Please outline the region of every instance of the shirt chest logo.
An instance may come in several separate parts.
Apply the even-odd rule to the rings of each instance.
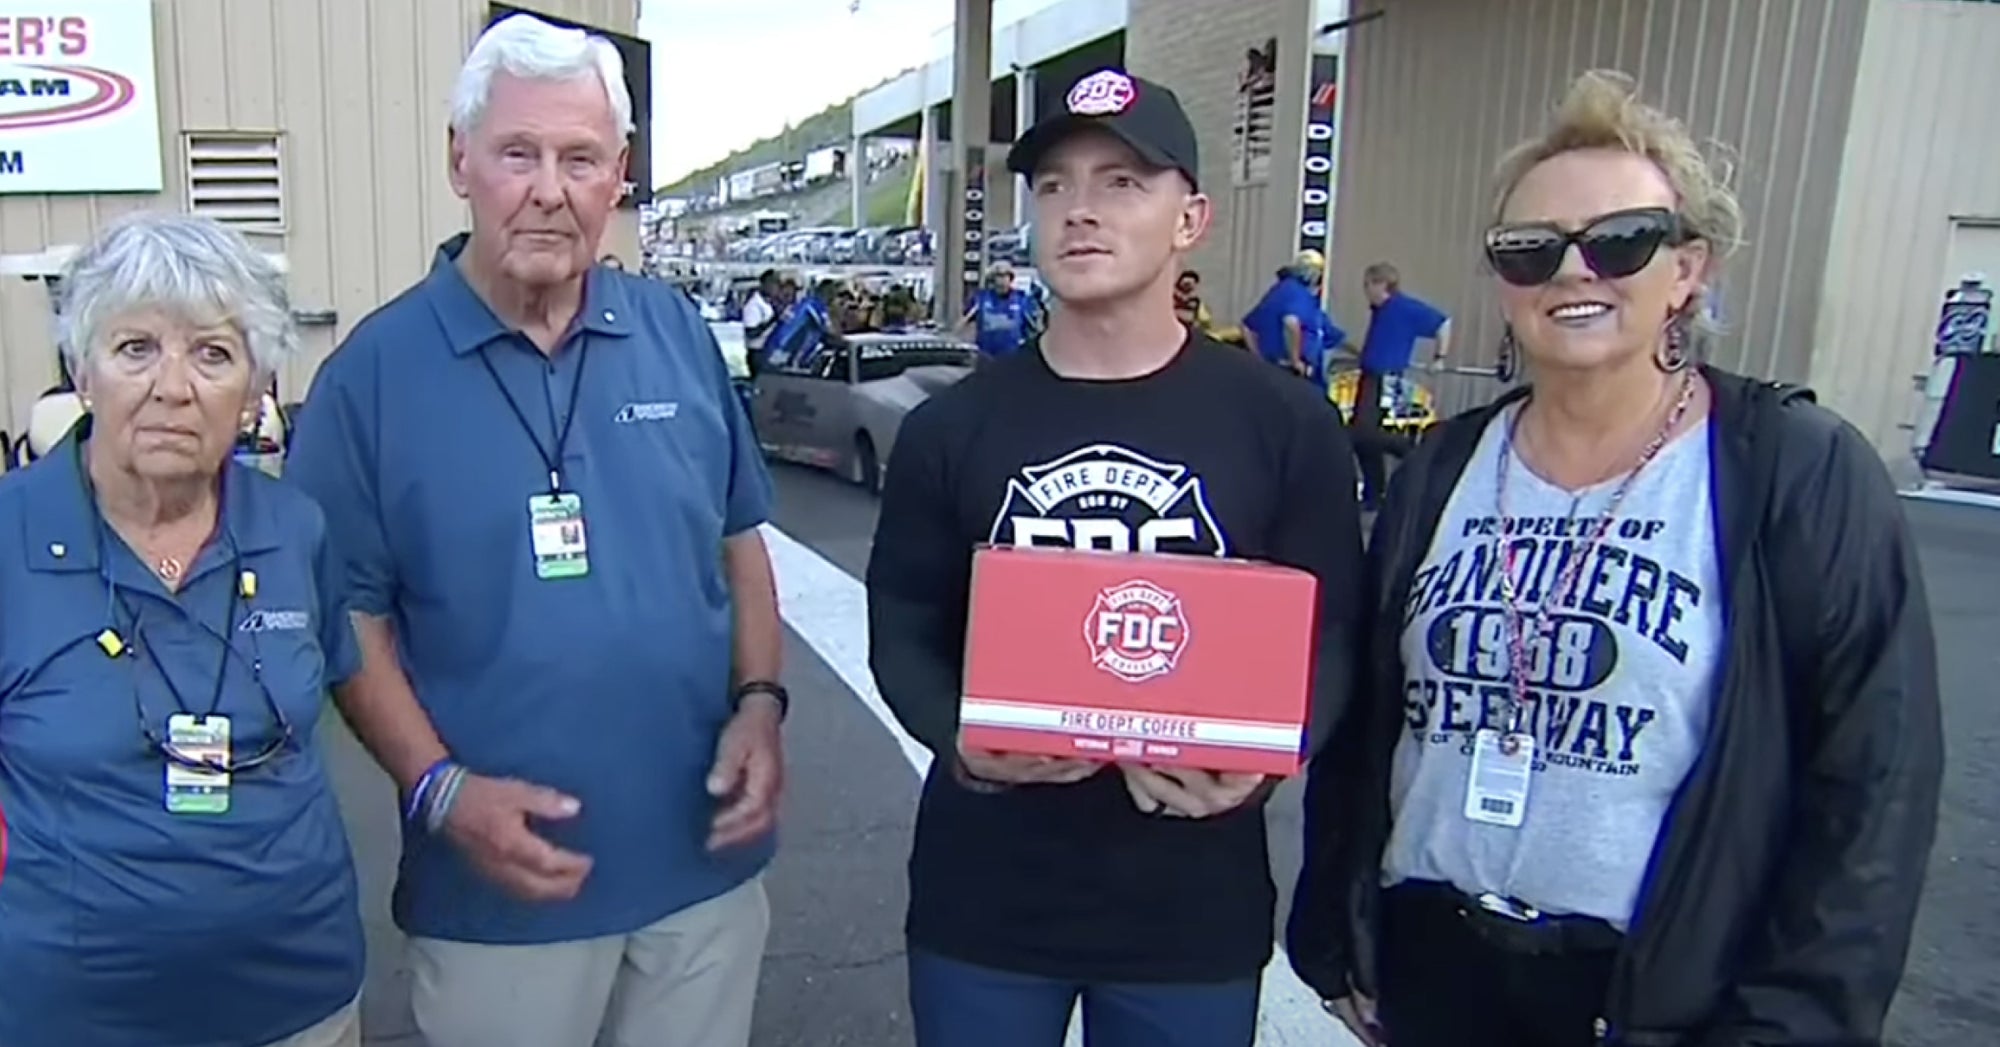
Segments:
[[[1155,459],[1118,444],[1093,444],[1040,464],[1025,466],[1009,479],[988,538],[995,545],[1063,547],[1119,552],[1163,552],[1218,556],[1229,556],[1230,543],[1211,512],[1201,477],[1189,466]]]
[[[254,633],[300,631],[310,628],[310,614],[302,610],[252,610],[244,619],[239,628],[239,632]]]
[[[679,405],[677,401],[629,402],[620,408],[614,417],[614,421],[620,424],[633,424],[671,420],[677,417]]]

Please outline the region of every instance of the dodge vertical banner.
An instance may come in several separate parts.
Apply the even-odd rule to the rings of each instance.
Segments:
[[[162,149],[154,55],[153,4],[114,0],[0,0],[0,194],[47,193],[155,192],[162,190]]]
[[[963,249],[962,283],[965,289],[961,309],[970,305],[971,297],[982,281],[985,261],[983,246],[986,193],[986,163],[984,147],[969,145],[966,149],[962,199]]]
[[[1310,90],[1307,102],[1298,245],[1299,250],[1327,252],[1334,195],[1334,168],[1337,156],[1337,94],[1338,56],[1327,53],[1316,53],[1312,56]]]

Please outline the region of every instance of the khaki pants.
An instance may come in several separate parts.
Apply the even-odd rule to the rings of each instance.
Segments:
[[[361,1047],[361,1028],[358,999],[316,1025],[290,1037],[274,1043],[269,1047]]]
[[[518,946],[411,939],[412,1005],[416,1023],[429,1047],[746,1047],[770,915],[761,878],[754,878],[734,890],[681,911],[632,934],[560,943]]]

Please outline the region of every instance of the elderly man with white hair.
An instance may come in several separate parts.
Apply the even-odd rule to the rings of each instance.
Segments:
[[[410,938],[415,1019],[431,1047],[729,1047],[746,1043],[770,913],[759,876],[771,857],[782,772],[780,725],[789,699],[778,680],[782,636],[769,561],[757,529],[769,513],[770,482],[710,331],[692,304],[668,285],[599,265],[601,238],[622,194],[631,107],[618,54],[607,40],[517,14],[494,25],[475,43],[454,92],[449,143],[451,185],[470,205],[471,231],[442,245],[427,278],[362,321],[322,368],[298,417],[286,474],[319,500],[331,523],[364,656],[364,669],[335,695],[351,724],[400,789],[405,843],[393,913]]]
[[[237,234],[207,219],[142,212],[110,225],[69,263],[62,282],[58,334],[85,413],[44,458],[0,480],[0,807],[0,1042],[12,1047],[266,1047],[358,1047],[363,944],[349,844],[314,734],[328,690],[357,672],[361,660],[320,511],[312,500],[231,458],[239,433],[256,414],[262,389],[297,347],[280,273]]]

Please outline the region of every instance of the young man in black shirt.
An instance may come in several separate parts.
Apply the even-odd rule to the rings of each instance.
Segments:
[[[923,793],[910,868],[910,984],[918,1047],[1058,1047],[1079,997],[1091,1047],[1249,1047],[1255,1037],[1261,971],[1272,955],[1274,898],[1262,807],[1274,783],[1255,775],[1223,775],[967,750],[959,744],[957,718],[971,558],[975,544],[1074,546],[1256,559],[1306,568],[1320,578],[1322,601],[1309,749],[1325,736],[1346,702],[1361,553],[1352,451],[1336,410],[1310,387],[1176,321],[1174,282],[1209,222],[1192,127],[1170,90],[1108,69],[1077,83],[1064,110],[1030,129],[1012,149],[1009,167],[1031,180],[1038,269],[1057,302],[1039,348],[997,361],[915,409],[904,423],[887,481],[868,574],[872,666],[882,693],[907,730],[937,755]]]

